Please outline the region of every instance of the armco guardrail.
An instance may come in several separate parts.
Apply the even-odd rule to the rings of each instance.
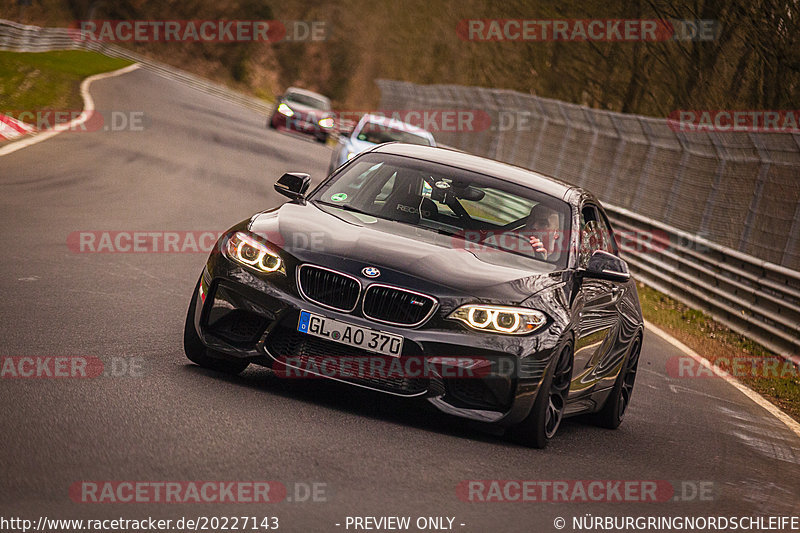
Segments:
[[[618,207],[606,205],[613,223],[622,234],[631,236],[633,242],[623,243],[623,254],[637,278],[652,287],[692,306],[701,309],[722,323],[786,357],[792,357],[799,365],[798,350],[800,343],[800,272],[787,269],[718,245]]]
[[[140,67],[158,74],[166,78],[182,82],[198,90],[224,98],[266,115],[272,112],[273,104],[241,93],[219,84],[210,81],[112,44],[80,39],[73,30],[65,28],[44,28],[21,24],[11,21],[0,19],[0,50],[34,52],[58,50],[81,50],[94,51],[112,57],[122,58],[139,63]]]
[[[702,309],[733,329],[785,356],[800,355],[800,273],[796,269],[800,264],[800,135],[785,133],[727,133],[674,131],[664,119],[609,112],[505,90],[447,85],[418,85],[401,81],[379,80],[382,109],[422,111],[452,109],[485,113],[491,118],[491,127],[476,131],[435,131],[436,139],[454,147],[535,170],[587,188],[600,195],[618,227],[641,238],[623,251],[637,278],[683,302]]]

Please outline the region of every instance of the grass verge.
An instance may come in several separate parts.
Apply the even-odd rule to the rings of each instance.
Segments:
[[[639,282],[637,286],[644,317],[651,322],[694,350],[699,354],[731,374],[738,380],[770,401],[800,423],[800,369],[784,360],[764,347],[722,325],[703,313],[687,306]],[[691,369],[687,374],[692,375]]]
[[[76,51],[30,52],[12,52],[0,51],[0,113],[5,112],[17,117],[21,111],[53,110],[78,111],[83,109],[83,103],[80,93],[80,84],[83,79],[94,74],[115,70],[131,64],[128,60],[112,58],[94,52]]]

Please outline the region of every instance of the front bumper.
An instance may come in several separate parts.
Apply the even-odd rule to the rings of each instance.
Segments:
[[[254,363],[274,368],[303,370],[309,373],[396,396],[425,398],[440,411],[460,417],[507,426],[521,422],[529,414],[545,371],[557,346],[543,346],[531,336],[511,339],[471,331],[443,323],[436,315],[417,328],[399,327],[375,322],[355,313],[346,313],[323,307],[303,298],[297,288],[293,269],[268,281],[216,253],[205,270],[194,314],[195,327],[203,343],[223,357],[247,359]],[[316,372],[315,360],[340,357],[361,358],[376,357],[372,352],[298,332],[297,327],[301,309],[351,324],[402,336],[404,340],[400,361],[407,362],[414,358],[439,361],[434,371],[416,375],[360,375],[353,377]],[[479,361],[481,368],[471,373],[438,358],[470,359]]]
[[[324,128],[318,124],[316,117],[308,117],[295,115],[291,117],[276,112],[272,119],[272,127],[310,135],[320,139],[327,139],[330,134],[331,130]]]

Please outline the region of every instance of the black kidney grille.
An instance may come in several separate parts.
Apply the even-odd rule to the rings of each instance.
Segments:
[[[360,292],[360,285],[356,280],[339,273],[308,265],[303,265],[299,271],[299,281],[301,292],[310,300],[337,309],[345,311],[351,311],[355,308]]]
[[[417,325],[428,317],[436,303],[432,297],[420,295],[401,289],[379,285],[371,285],[366,291],[363,304],[363,314],[367,317],[380,321],[403,325]]]

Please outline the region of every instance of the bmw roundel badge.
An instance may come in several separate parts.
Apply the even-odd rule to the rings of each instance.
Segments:
[[[380,276],[380,271],[378,268],[374,267],[366,267],[362,269],[362,271],[363,275],[370,278],[375,278],[379,276]]]

